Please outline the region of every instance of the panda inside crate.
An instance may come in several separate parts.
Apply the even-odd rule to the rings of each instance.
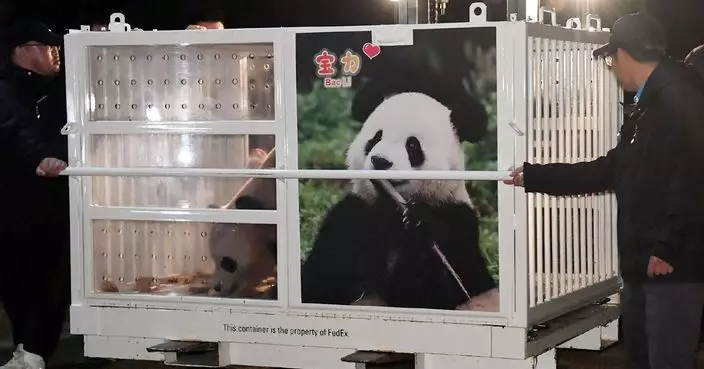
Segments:
[[[100,282],[99,291],[110,293],[144,293],[201,295],[206,293],[211,296],[243,298],[276,299],[276,226],[271,224],[221,223],[214,223],[203,233],[211,235],[208,240],[209,253],[208,257],[215,261],[214,269],[191,274],[176,274],[163,277],[145,276],[138,277],[124,289],[120,289],[117,284],[105,279]],[[271,210],[276,208],[275,182],[268,179],[252,178],[241,187],[230,201],[222,206],[210,204],[209,208]],[[250,151],[250,161],[247,168],[270,168],[275,166],[275,156],[273,148],[267,153],[263,148],[255,148]],[[273,142],[270,144],[262,143],[256,146],[273,147]]]
[[[277,258],[276,226],[267,224],[218,224],[213,226],[213,237],[210,243],[210,252],[217,265],[210,284],[209,295],[226,297],[277,299],[277,270],[276,266]],[[275,182],[269,179],[253,178],[248,180],[228,204],[221,207],[225,209],[256,210],[272,210],[276,209]],[[266,153],[259,150],[248,167],[262,169],[275,167],[275,149]]]
[[[390,180],[391,194],[380,180],[353,180],[350,192],[328,212],[320,228],[312,249],[301,269],[302,303],[349,305],[369,305],[414,308],[498,311],[499,299],[498,288],[489,271],[479,246],[479,220],[463,181],[429,180]],[[488,119],[485,107],[465,91],[459,80],[448,80],[427,70],[398,69],[372,78],[356,92],[352,107],[353,118],[364,125],[349,147],[347,158],[348,168],[354,170],[464,170],[464,155],[461,142],[476,142],[482,139],[487,129]],[[393,197],[395,191],[408,205],[404,212]]]

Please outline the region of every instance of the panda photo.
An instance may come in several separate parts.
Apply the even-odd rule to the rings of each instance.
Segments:
[[[311,304],[366,305],[430,309],[499,311],[498,287],[488,268],[480,247],[479,219],[463,181],[435,180],[359,180],[352,180],[349,192],[325,215],[308,256],[301,266],[302,302]],[[353,170],[420,170],[443,171],[466,169],[462,142],[479,142],[486,133],[488,121],[487,109],[466,91],[459,79],[444,78],[425,68],[399,68],[369,77],[355,94],[352,103],[352,117],[363,124],[347,150],[347,168]],[[406,204],[402,207],[396,195]]]

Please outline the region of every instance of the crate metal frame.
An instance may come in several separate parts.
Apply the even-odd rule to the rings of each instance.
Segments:
[[[529,265],[530,255],[536,252],[528,237],[531,226],[527,213],[529,197],[519,188],[499,185],[499,221],[500,309],[498,313],[340,306],[316,306],[300,303],[300,280],[291,277],[299,275],[298,178],[343,176],[333,171],[298,170],[296,92],[295,37],[296,33],[370,31],[374,34],[413,34],[409,30],[492,27],[497,31],[498,164],[500,171],[419,174],[437,178],[459,178],[496,181],[507,177],[508,169],[531,159],[528,154],[533,145],[526,136],[534,124],[529,114],[534,94],[531,86],[537,77],[531,70],[531,40],[537,38],[590,45],[602,44],[609,37],[605,32],[570,29],[523,22],[490,22],[475,16],[471,23],[379,26],[201,31],[75,32],[66,37],[68,122],[65,132],[69,137],[69,164],[72,228],[72,333],[86,336],[86,352],[94,356],[164,360],[163,354],[146,354],[144,348],[168,340],[199,340],[220,343],[220,363],[288,367],[322,368],[351,367],[338,359],[356,349],[416,353],[417,367],[455,369],[472,363],[481,366],[510,365],[519,369],[534,362],[535,357],[548,368],[554,361],[555,340],[529,340],[529,329],[537,323],[561,316],[616,292],[619,286],[614,277],[530,307],[530,278],[536,275]],[[274,44],[276,91],[276,119],[270,123],[224,122],[163,122],[157,126],[138,122],[119,124],[87,122],[86,93],[86,47],[96,45],[228,44],[266,42]],[[177,219],[213,222],[277,223],[279,292],[278,301],[260,301],[198,297],[171,298],[151,295],[93,295],[87,276],[92,270],[92,218],[115,218],[144,221]],[[276,211],[251,213],[234,210],[189,210],[176,213],[171,209],[93,209],[85,196],[91,193],[91,176],[145,175],[134,168],[96,168],[86,166],[87,138],[92,134],[156,133],[252,134],[275,134],[277,170],[151,169],[150,176],[260,177],[277,179],[277,207]],[[349,338],[328,337],[324,340],[295,336],[232,334],[227,326],[248,325],[348,330]],[[560,338],[572,339],[615,318],[604,314],[587,318],[581,326],[562,330]],[[605,75],[613,89],[611,94],[597,94],[602,104],[618,105],[614,76]],[[622,120],[617,109],[611,110],[608,133],[612,134]],[[258,352],[274,346],[279,354],[258,356],[247,353]],[[418,173],[394,172],[394,178],[418,176]],[[605,252],[616,253],[613,242]],[[606,153],[603,144],[594,155]],[[348,172],[349,178],[365,174]]]

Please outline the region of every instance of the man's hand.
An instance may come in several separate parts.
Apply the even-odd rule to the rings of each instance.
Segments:
[[[673,272],[674,268],[670,264],[663,260],[655,256],[651,256],[649,262],[647,271],[647,275],[650,277],[667,275]]]
[[[56,177],[67,167],[67,163],[59,159],[55,158],[44,158],[36,169],[36,175],[44,177]]]
[[[524,167],[520,167],[513,170],[510,175],[511,179],[502,181],[504,184],[522,187],[524,185],[523,168]]]

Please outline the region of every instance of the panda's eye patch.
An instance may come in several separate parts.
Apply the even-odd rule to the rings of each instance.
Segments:
[[[224,270],[229,273],[234,273],[237,269],[237,264],[232,258],[228,257],[223,257],[220,262],[220,268]]]
[[[405,146],[409,159],[411,166],[415,168],[423,165],[425,161],[425,156],[420,142],[415,136],[411,136],[407,138]]]
[[[365,156],[369,155],[369,154],[376,144],[377,144],[381,141],[383,132],[382,130],[378,130],[374,136],[373,138],[368,141],[367,142],[364,149],[365,151]]]

